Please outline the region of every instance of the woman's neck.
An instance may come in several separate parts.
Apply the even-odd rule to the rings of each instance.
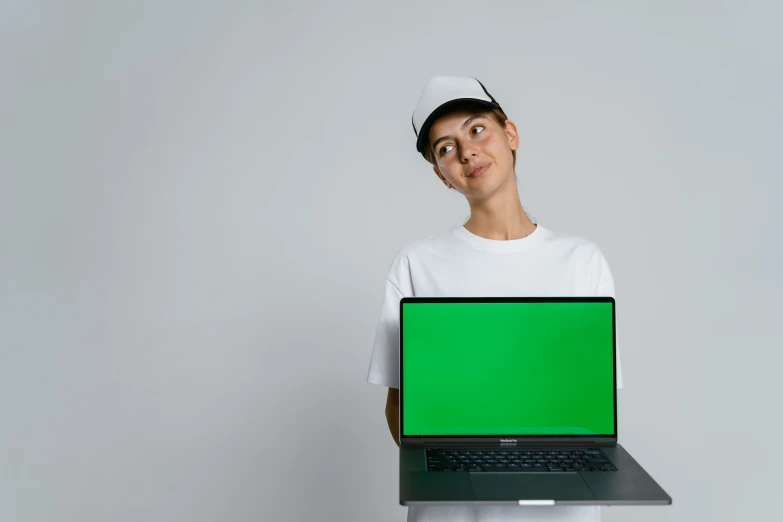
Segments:
[[[514,191],[508,190],[480,203],[471,205],[471,216],[464,226],[468,231],[476,235],[487,239],[502,240],[520,239],[529,235],[534,231],[537,225],[533,224],[528,218],[522,206],[514,183]]]

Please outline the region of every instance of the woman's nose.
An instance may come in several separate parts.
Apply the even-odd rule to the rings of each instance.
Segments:
[[[461,146],[461,154],[463,159],[468,159],[476,156],[478,152],[476,146],[472,144],[468,143]]]

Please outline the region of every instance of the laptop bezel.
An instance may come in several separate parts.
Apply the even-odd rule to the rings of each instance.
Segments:
[[[616,312],[616,300],[610,296],[565,296],[551,297],[404,297],[400,299],[399,352],[399,377],[400,381],[399,406],[399,416],[400,444],[412,446],[446,446],[450,445],[469,446],[487,446],[510,447],[559,445],[573,445],[583,446],[596,445],[615,445],[618,439],[617,409]],[[612,321],[613,403],[614,435],[565,435],[553,436],[508,434],[484,436],[444,435],[404,435],[403,414],[404,409],[403,376],[403,359],[404,355],[403,338],[404,304],[413,302],[420,303],[514,303],[537,302],[567,302],[571,303],[588,302],[608,302],[612,304]]]

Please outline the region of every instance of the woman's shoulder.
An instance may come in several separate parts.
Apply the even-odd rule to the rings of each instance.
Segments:
[[[408,256],[413,255],[423,250],[427,250],[440,243],[441,243],[444,237],[443,235],[433,235],[410,241],[412,242],[407,243],[400,247],[397,253],[398,256]]]
[[[562,232],[556,232],[549,230],[548,238],[549,242],[561,246],[570,250],[578,250],[593,253],[600,250],[598,244],[593,240],[584,236]]]
[[[412,259],[420,259],[425,258],[432,254],[445,254],[454,249],[455,245],[453,231],[447,231],[442,233],[423,237],[409,241],[397,249],[392,262],[392,268],[397,267],[408,267]]]
[[[397,257],[415,257],[422,254],[429,253],[445,253],[454,250],[459,243],[455,231],[455,227],[450,227],[436,234],[431,235],[412,240],[398,249],[397,253]]]

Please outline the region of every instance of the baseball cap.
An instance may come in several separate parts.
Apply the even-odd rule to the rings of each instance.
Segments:
[[[459,102],[468,101],[473,101],[491,108],[500,108],[500,106],[488,92],[480,81],[472,77],[434,76],[428,81],[419,99],[412,116],[412,123],[417,139],[416,146],[418,151],[423,155],[430,128],[433,122],[451,107]]]

